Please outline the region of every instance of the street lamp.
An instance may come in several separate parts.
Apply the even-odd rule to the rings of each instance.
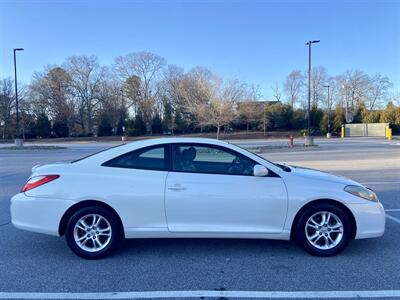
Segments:
[[[309,57],[308,76],[308,135],[310,138],[311,134],[311,121],[310,116],[311,104],[311,45],[314,43],[318,43],[321,41],[319,40],[312,40],[314,41],[309,41],[305,44],[309,46]]]
[[[327,96],[328,112],[328,116],[327,133],[327,137],[329,136],[330,138],[330,115],[331,111],[330,98],[330,85],[326,85],[322,86],[327,88]]]
[[[22,146],[22,141],[20,129],[19,118],[18,96],[17,81],[17,76],[16,57],[16,52],[18,51],[22,51],[25,49],[21,48],[15,48],[13,49],[14,57],[14,68],[15,82],[14,80],[15,85],[15,89],[16,109],[16,117],[17,121],[16,128],[16,134],[15,145],[18,146]]]

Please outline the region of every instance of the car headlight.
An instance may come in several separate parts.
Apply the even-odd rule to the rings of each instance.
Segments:
[[[378,198],[376,194],[371,190],[367,188],[361,186],[349,185],[344,188],[345,191],[354,195],[370,201],[378,202]]]

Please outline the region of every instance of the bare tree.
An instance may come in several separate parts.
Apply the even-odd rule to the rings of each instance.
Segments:
[[[231,123],[235,117],[235,108],[237,103],[246,98],[246,92],[245,85],[241,82],[237,80],[229,81],[225,81],[221,78],[215,75],[207,82],[201,82],[202,91],[208,98],[207,102],[193,102],[187,103],[189,109],[197,118],[199,124],[204,126],[209,125],[213,126],[217,128],[217,139],[220,137],[220,128]]]
[[[301,71],[297,70],[295,70],[290,73],[287,77],[284,84],[284,89],[286,93],[289,98],[289,101],[293,109],[295,103],[298,99],[302,92],[302,90],[304,86],[304,80],[305,78]]]
[[[74,56],[67,59],[65,67],[71,77],[71,83],[72,91],[78,115],[78,122],[81,126],[83,132],[94,134],[94,129],[93,127],[94,123],[95,110],[99,104],[99,93],[101,85],[105,77],[106,71],[105,67],[101,67],[96,56]]]
[[[127,105],[125,100],[123,87],[116,81],[109,78],[106,80],[104,80],[100,86],[99,95],[98,97],[100,101],[99,104],[100,108],[98,114],[98,118],[100,121],[105,118],[111,127],[114,135],[118,134],[118,129],[122,130],[123,125],[127,116]]]
[[[30,86],[31,99],[33,102],[33,109],[36,114],[43,113],[48,115],[51,120],[62,123],[67,125],[70,132],[74,122],[74,104],[72,96],[72,84],[71,77],[66,70],[60,67],[52,67],[54,68],[49,68],[43,73],[35,73]]]
[[[139,77],[135,75],[132,75],[125,80],[123,84],[123,87],[125,94],[129,100],[129,107],[133,107],[134,113],[136,114],[141,105],[141,96],[140,87],[141,81]]]
[[[312,71],[311,78],[311,92],[312,106],[314,107],[318,107],[320,103],[324,102],[325,96],[325,90],[324,86],[328,80],[328,75],[326,70],[324,67],[318,66],[320,67],[314,67]]]
[[[354,113],[359,105],[365,98],[368,92],[369,86],[369,76],[362,71],[358,70],[347,70],[342,76],[343,80],[342,84],[345,88],[347,103],[348,108]]]
[[[238,118],[246,123],[246,131],[248,131],[251,124],[257,124],[262,120],[264,113],[264,104],[261,102],[257,103],[256,101],[245,101],[238,103],[237,109],[238,117]]]
[[[197,119],[201,114],[195,111],[195,106],[201,111],[201,107],[207,105],[211,98],[212,93],[215,93],[214,89],[219,78],[206,68],[200,67],[195,67],[186,73],[176,77],[174,81],[175,101],[174,100],[175,108],[175,114],[183,125],[189,126],[192,125],[199,125],[201,132],[204,126],[206,126],[205,122],[201,122]]]
[[[14,81],[10,78],[7,78],[0,80],[0,120],[2,131],[2,139],[13,137],[12,128],[12,113],[14,108],[15,102],[14,89]]]
[[[275,100],[280,102],[282,97],[282,92],[281,94],[280,88],[278,82],[276,82],[274,86],[271,87],[273,94],[273,98],[274,96]]]
[[[114,67],[116,72],[125,83],[125,85],[128,90],[128,97],[132,97],[131,100],[134,106],[143,114],[143,118],[146,124],[148,131],[151,130],[151,121],[153,114],[153,110],[157,103],[155,102],[161,99],[161,91],[159,83],[161,80],[162,71],[166,64],[165,59],[155,54],[147,52],[139,52],[135,53],[131,53],[125,56],[116,57]]]
[[[184,76],[181,82],[179,92],[180,98],[185,102],[181,105],[186,105],[192,103],[200,104],[205,103],[210,99],[212,93],[217,91],[213,91],[213,89],[217,89],[219,86],[220,79],[208,69],[203,67],[197,67],[192,69],[187,73]]]
[[[244,85],[243,88],[245,98],[241,102],[237,103],[237,117],[241,120],[246,123],[246,131],[248,131],[251,124],[257,124],[262,121],[264,114],[264,103],[259,101],[261,95],[259,87],[252,85],[248,91]]]
[[[385,99],[388,95],[389,90],[392,86],[392,84],[389,79],[388,77],[383,76],[379,74],[377,74],[374,76],[369,78],[369,86],[366,92],[366,103],[367,107],[369,110],[373,110],[376,106],[380,106]]]

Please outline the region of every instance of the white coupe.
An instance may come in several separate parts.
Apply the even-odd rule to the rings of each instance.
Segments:
[[[79,256],[90,259],[101,258],[111,253],[123,238],[251,238],[295,240],[311,254],[322,256],[335,255],[345,248],[351,239],[369,238],[382,236],[385,229],[385,213],[382,205],[373,191],[354,181],[315,170],[273,163],[257,155],[232,144],[217,140],[196,138],[164,138],[139,141],[115,147],[82,159],[66,163],[57,163],[33,167],[31,175],[21,191],[11,199],[12,224],[18,228],[36,232],[65,237],[70,248]]]

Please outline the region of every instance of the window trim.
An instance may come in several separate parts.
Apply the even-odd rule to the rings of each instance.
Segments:
[[[193,171],[175,170],[173,164],[173,155],[175,150],[175,146],[182,146],[186,147],[189,146],[207,147],[216,149],[221,150],[230,154],[237,156],[243,157],[255,163],[256,164],[261,165],[257,161],[241,153],[229,148],[218,145],[205,143],[199,143],[183,142],[181,143],[170,143],[169,149],[169,161],[168,166],[170,172],[182,173],[195,174],[205,174],[216,175],[235,176],[239,176],[254,177],[254,174],[230,174],[218,172],[205,172]],[[266,177],[280,177],[279,175],[269,169],[268,168],[269,173]]]
[[[170,147],[168,147],[168,144],[159,144],[157,145],[153,145],[140,148],[130,151],[112,158],[106,161],[101,164],[102,167],[120,168],[127,169],[139,170],[154,171],[159,171],[168,172],[170,169],[170,164],[171,166],[170,159]],[[162,169],[140,168],[140,167],[118,166],[114,166],[108,164],[110,164],[114,161],[119,159],[125,156],[131,155],[135,152],[141,152],[141,154],[156,148],[164,148],[164,168]]]

